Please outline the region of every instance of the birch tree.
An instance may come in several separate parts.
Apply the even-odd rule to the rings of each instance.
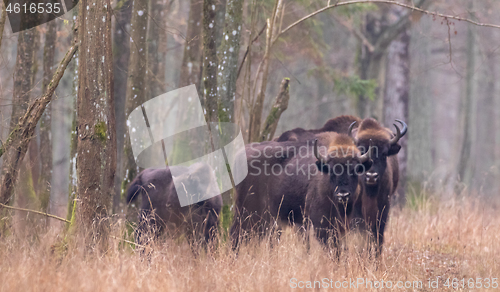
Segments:
[[[206,118],[208,122],[218,122],[217,90],[217,74],[218,62],[216,41],[217,39],[217,24],[216,19],[217,13],[216,8],[217,0],[204,0],[203,5],[203,78],[204,102],[206,113]]]
[[[243,0],[227,0],[225,23],[223,34],[219,60],[220,60],[218,76],[218,95],[219,119],[224,122],[232,122],[235,120],[234,113],[234,108],[239,60],[239,56],[243,13]]]

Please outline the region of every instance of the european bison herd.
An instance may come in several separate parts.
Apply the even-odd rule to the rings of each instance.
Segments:
[[[232,225],[230,229],[230,238],[235,249],[244,241],[252,236],[262,237],[273,232],[279,232],[283,226],[293,226],[305,235],[308,244],[311,233],[326,247],[338,247],[338,241],[347,230],[353,228],[369,234],[369,238],[375,245],[377,256],[381,252],[384,239],[384,232],[390,208],[390,201],[397,188],[399,177],[399,169],[397,155],[401,147],[398,142],[407,133],[407,125],[402,121],[396,119],[395,132],[371,118],[363,120],[353,116],[340,116],[327,121],[323,128],[307,130],[298,128],[285,132],[275,140],[245,145],[245,153],[248,167],[248,175],[235,189]],[[168,233],[183,231],[189,240],[200,238],[207,244],[216,236],[222,204],[221,195],[190,206],[180,207],[171,172],[168,168],[155,170],[149,169],[142,171],[128,188],[127,202],[131,202],[140,194],[142,198],[139,226],[136,231],[136,242],[144,243],[145,230],[152,230],[155,237],[164,230]],[[201,164],[195,164],[183,170],[176,170],[176,180],[210,179],[211,171]]]

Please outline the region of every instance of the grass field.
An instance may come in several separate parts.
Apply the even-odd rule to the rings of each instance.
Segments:
[[[297,290],[320,291],[328,290],[377,291],[495,291],[500,277],[500,209],[492,202],[486,199],[455,198],[447,201],[441,201],[430,199],[414,200],[401,210],[392,209],[383,254],[379,260],[374,260],[363,248],[364,244],[359,235],[348,235],[346,248],[338,260],[315,243],[308,253],[301,238],[290,229],[285,231],[278,244],[271,246],[264,242],[253,241],[243,246],[236,257],[226,242],[218,248],[195,256],[187,244],[178,240],[168,240],[157,245],[149,257],[142,256],[115,240],[106,256],[85,255],[78,249],[70,249],[63,258],[52,246],[60,240],[53,229],[31,241],[14,235],[0,241],[0,291],[241,291],[280,291]],[[298,288],[309,284],[317,287],[309,289]],[[390,280],[393,289],[387,288]],[[432,284],[429,288],[429,278]]]

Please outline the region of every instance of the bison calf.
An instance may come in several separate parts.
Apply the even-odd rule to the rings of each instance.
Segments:
[[[181,207],[173,181],[172,170],[178,175],[175,179],[180,185],[189,185],[190,195],[202,198],[206,194],[219,193],[215,177],[210,167],[206,164],[196,163],[189,167],[177,166],[168,167],[164,169],[147,169],[141,172],[131,183],[127,192],[127,203],[132,203],[140,193],[142,199],[139,216],[139,225],[135,232],[136,242],[143,244],[148,238],[148,233],[155,237],[164,231],[173,236],[184,233],[191,242],[201,239],[208,243],[215,235],[218,225],[218,217],[222,207],[222,199],[220,195],[208,199],[188,206]]]

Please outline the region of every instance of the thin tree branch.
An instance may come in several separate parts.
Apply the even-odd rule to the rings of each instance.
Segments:
[[[242,61],[238,70],[237,77],[237,78],[239,77],[243,66],[250,49],[250,47],[261,35],[265,30],[267,26],[267,23],[266,23],[258,34],[251,42],[247,47],[246,51],[243,57]]]
[[[111,238],[121,241],[131,244],[132,244],[138,247],[145,248],[147,247],[145,246],[131,241],[121,238],[111,235],[110,236]]]
[[[72,222],[66,219],[48,213],[34,210],[16,207],[10,206],[0,203],[0,207],[2,207],[8,209],[16,210],[25,212],[38,214],[41,215],[55,219],[68,223],[70,223]]]
[[[34,210],[10,206],[0,203],[0,207],[13,210],[20,211],[37,214],[40,215],[55,219],[66,223],[71,223],[71,221],[61,217],[44,212]],[[137,243],[121,238],[114,236],[111,235],[110,237],[117,240],[132,244],[138,247],[145,248],[147,247],[145,246]]]
[[[314,12],[296,21],[277,34],[276,39],[294,27],[306,20],[320,13],[333,8],[360,3],[378,3],[395,5],[403,7],[411,10],[420,12],[425,14],[443,18],[448,19],[452,19],[460,21],[464,21],[470,23],[474,25],[483,27],[500,28],[500,25],[485,23],[478,22],[471,19],[435,12],[430,11],[400,2],[388,0],[354,0],[350,1],[340,2],[333,4],[329,5]]]

